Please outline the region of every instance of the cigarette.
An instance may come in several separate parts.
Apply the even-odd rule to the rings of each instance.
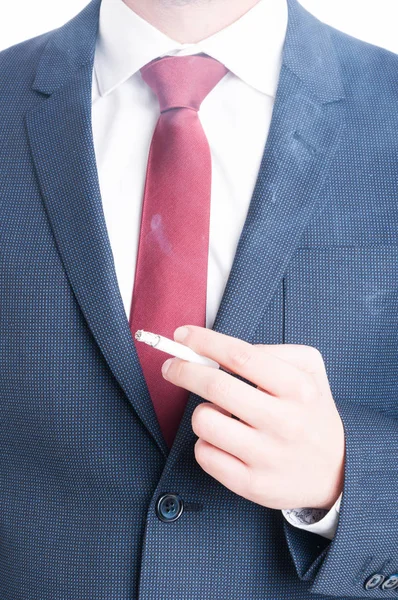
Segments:
[[[163,336],[142,330],[138,330],[135,334],[135,339],[141,342],[143,342],[150,346],[178,358],[194,363],[212,367],[215,368],[220,368],[220,366],[217,362],[198,354],[188,347]]]

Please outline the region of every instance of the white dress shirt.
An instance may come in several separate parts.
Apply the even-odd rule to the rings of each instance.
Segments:
[[[191,54],[203,52],[223,63],[230,71],[202,102],[199,117],[210,146],[212,166],[211,204],[206,316],[206,327],[212,327],[227,282],[258,174],[270,124],[279,75],[288,17],[287,4],[280,0],[261,0],[237,21],[215,34],[196,44],[181,44],[171,39],[132,11],[122,0],[102,0],[94,66],[92,96],[92,117],[94,144],[104,213],[118,281],[127,317],[130,313],[140,229],[142,203],[149,149],[159,112],[158,98],[141,77],[139,69],[152,60],[163,55]],[[294,526],[311,531],[332,539],[338,522],[339,501],[329,512],[309,509],[286,510],[282,513]]]

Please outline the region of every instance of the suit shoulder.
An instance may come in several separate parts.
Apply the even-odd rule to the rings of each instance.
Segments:
[[[369,98],[379,98],[380,102],[398,99],[398,55],[386,49],[361,40],[328,26],[338,57],[346,90],[351,97],[365,100]]]

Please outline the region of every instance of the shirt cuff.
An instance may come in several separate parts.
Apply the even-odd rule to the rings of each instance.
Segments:
[[[334,536],[337,528],[342,494],[341,494],[329,511],[322,509],[301,508],[295,509],[288,509],[282,510],[283,515],[290,524],[297,528],[305,530],[322,536],[331,540]]]

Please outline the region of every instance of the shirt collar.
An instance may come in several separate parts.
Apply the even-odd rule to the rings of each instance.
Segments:
[[[139,16],[121,0],[102,0],[100,10],[99,29],[96,46],[94,68],[101,96],[107,95],[138,71],[151,60],[167,54],[186,54],[203,52],[223,63],[228,69],[246,83],[263,93],[275,97],[282,59],[282,52],[287,28],[288,12],[286,0],[261,0],[251,9],[235,22],[218,32],[195,44],[182,44],[170,38]]]

